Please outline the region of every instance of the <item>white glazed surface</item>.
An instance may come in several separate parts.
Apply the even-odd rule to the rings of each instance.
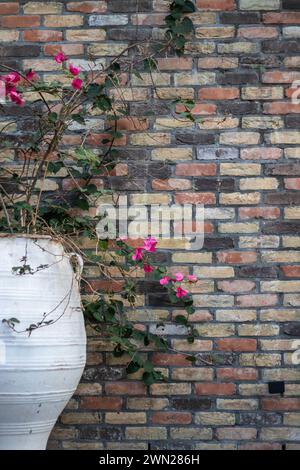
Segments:
[[[46,448],[48,437],[57,419],[76,389],[84,368],[86,356],[86,336],[80,301],[79,284],[70,262],[70,257],[65,253],[61,244],[48,238],[0,237],[0,395],[0,450],[18,449],[37,450]],[[42,320],[44,313],[48,313],[47,320],[53,320],[53,324],[32,331],[30,336],[28,332],[16,333],[6,324],[2,322],[3,319],[16,318],[21,322],[14,327],[21,331]],[[12,268],[23,264],[22,259],[26,255],[26,262],[34,271],[38,266],[45,265],[49,266],[33,274],[20,275],[13,273]]]

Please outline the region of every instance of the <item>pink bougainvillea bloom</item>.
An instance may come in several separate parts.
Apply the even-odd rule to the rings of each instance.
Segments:
[[[137,247],[139,248],[136,248],[134,253],[132,257],[132,260],[137,261],[138,261],[142,260],[143,254],[143,248],[141,247]]]
[[[148,238],[144,240],[144,246],[145,250],[151,252],[155,252],[156,250],[157,241],[156,239],[152,237],[148,237]]]
[[[198,280],[199,279],[195,276],[193,275],[188,275],[187,277],[189,282],[197,282]]]
[[[31,81],[37,78],[38,78],[38,76],[34,70],[29,70],[26,74],[26,78]]]
[[[22,98],[21,94],[14,90],[11,90],[9,94],[10,97],[12,102],[16,103],[17,105],[22,106],[25,104],[25,100]]]
[[[17,83],[21,80],[21,76],[16,72],[10,72],[10,73],[2,77],[6,83],[16,84]]]
[[[144,269],[145,273],[149,273],[153,272],[154,268],[151,266],[147,264],[144,264]]]
[[[185,297],[188,293],[188,292],[180,287],[177,287],[176,293],[176,297],[179,298]]]
[[[170,279],[168,276],[164,276],[166,277],[161,278],[159,282],[160,282],[161,285],[167,285],[169,283]]]
[[[184,277],[182,273],[180,272],[178,273],[176,273],[175,275],[175,279],[178,283],[179,282],[183,281]]]
[[[75,76],[80,75],[78,74],[82,71],[81,70],[80,68],[75,66],[72,64],[69,65],[69,70],[71,74]]]
[[[54,60],[58,63],[62,63],[68,60],[68,59],[63,52],[61,52],[57,54],[54,58]]]
[[[77,90],[80,90],[82,88],[83,84],[83,80],[79,79],[80,78],[75,78],[72,82],[72,84],[71,82],[73,88]]]

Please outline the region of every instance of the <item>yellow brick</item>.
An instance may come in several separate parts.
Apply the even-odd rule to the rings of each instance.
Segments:
[[[86,42],[101,41],[105,39],[106,35],[106,34],[105,30],[96,28],[98,29],[87,29],[71,30],[67,30],[66,33],[66,37],[67,41]]]
[[[222,129],[237,128],[239,124],[239,119],[237,118],[227,117],[221,116],[219,117],[211,117],[203,119],[198,125],[200,129]]]
[[[176,350],[181,351],[189,352],[206,351],[211,351],[212,349],[212,342],[209,340],[201,340],[195,339],[194,343],[190,344],[185,340],[177,339],[173,339],[172,341],[172,345]]]
[[[98,44],[92,45],[88,47],[88,53],[92,56],[101,56],[99,57],[106,56],[113,56],[121,54],[126,56],[128,54],[127,53],[126,49],[128,45],[126,43],[118,44],[106,43],[108,44]]]
[[[251,233],[258,232],[259,230],[259,224],[260,223],[256,222],[249,223],[220,223],[218,226],[218,231],[221,233]]]
[[[238,335],[241,336],[274,336],[279,334],[279,326],[277,325],[269,325],[271,324],[263,325],[259,324],[255,324],[253,325],[242,325],[238,326]]]
[[[109,94],[112,99],[119,101],[143,101],[148,99],[149,97],[149,89],[145,88],[135,88],[131,87],[133,88],[124,88],[112,89]]]
[[[50,15],[45,17],[44,22],[44,26],[49,27],[69,27],[80,26],[84,23],[83,22],[84,17],[81,15]]]
[[[24,14],[57,14],[61,13],[63,4],[61,3],[54,2],[50,1],[52,2],[26,2],[23,8]]]
[[[256,132],[225,132],[220,135],[220,144],[229,145],[254,145],[259,143],[260,141],[260,134]]]
[[[192,88],[173,88],[168,87],[164,88],[157,88],[156,91],[157,95],[159,99],[168,100],[177,99],[181,98],[182,99],[193,99],[194,97],[194,89]]]
[[[300,219],[300,206],[296,206],[298,207],[289,207],[284,209],[284,218],[289,219]]]
[[[169,86],[171,77],[170,74],[166,73],[158,73],[154,72],[150,74],[148,73],[141,73],[139,77],[135,76],[131,77],[131,82],[133,86],[153,86],[155,83],[155,86]]]
[[[242,353],[240,356],[240,365],[244,366],[267,367],[277,366],[281,365],[281,354],[277,354],[255,353]]]
[[[239,247],[242,248],[275,248],[279,247],[280,239],[280,237],[272,235],[268,236],[256,236],[252,237],[242,236],[239,239]]]
[[[275,87],[243,87],[242,90],[242,98],[246,100],[271,100],[282,99],[284,96],[284,91],[283,87],[273,86]]]
[[[300,148],[296,148],[292,147],[294,148],[287,148],[284,150],[286,159],[287,158],[296,158],[296,159],[300,158]]]
[[[261,310],[260,315],[261,322],[262,321],[284,322],[295,321],[300,321],[300,310],[294,309],[278,309],[280,310],[264,309],[266,310]]]
[[[272,281],[263,281],[260,283],[261,287],[261,292],[298,292],[300,289],[300,281],[284,281],[274,280]]]
[[[12,133],[16,131],[17,130],[17,126],[15,122],[9,121],[0,121],[0,133]],[[1,151],[2,153],[2,150]]]
[[[198,324],[197,323],[196,328],[198,332],[201,337],[221,337],[234,336],[235,332],[235,325],[225,324]]]
[[[232,307],[234,304],[234,297],[229,295],[194,295],[194,305],[197,307]]]
[[[211,278],[230,278],[234,277],[234,269],[231,267],[224,267],[218,266],[210,267],[204,266],[206,267],[195,267],[194,270],[194,274],[200,278],[200,279]]]
[[[221,163],[220,168],[221,175],[241,176],[250,175],[259,175],[261,172],[261,165],[259,164],[227,163]]]
[[[218,53],[221,54],[236,54],[243,53],[241,54],[255,53],[259,52],[259,46],[257,43],[245,42],[247,41],[241,42],[236,42],[238,41],[231,43],[218,44]]]
[[[291,252],[289,251],[267,251],[261,253],[262,261],[264,263],[282,263],[291,262]],[[292,256],[293,262],[300,262],[300,251],[293,251]]]
[[[70,425],[75,424],[75,425],[82,424],[98,424],[102,422],[101,415],[98,413],[80,413],[76,412],[78,413],[63,413],[60,419],[60,421],[64,424]]]
[[[164,321],[169,317],[169,311],[167,310],[154,310],[146,309],[138,310],[130,309],[130,310],[126,312],[126,317],[127,317],[129,321],[141,321],[141,322],[145,321],[149,322]]]
[[[226,26],[222,27],[202,27],[196,28],[196,37],[199,39],[205,39],[210,38],[214,39],[223,38],[227,38],[234,37],[235,33],[235,27],[233,26]]]
[[[278,369],[279,368],[275,369],[267,369],[263,371],[262,375],[262,379],[266,381],[300,381],[300,369],[298,368],[285,368],[287,369],[282,368]]]
[[[37,189],[41,189],[44,191],[56,191],[59,187],[56,181],[55,180],[47,179],[45,180],[41,180],[36,184]]]
[[[240,189],[243,190],[270,190],[277,189],[279,184],[278,180],[275,178],[271,178],[265,177],[267,178],[249,178],[241,179],[240,182]]]
[[[221,309],[216,311],[216,320],[219,321],[226,322],[224,321],[238,322],[255,321],[257,316],[255,310],[225,310],[221,310]]]
[[[15,30],[9,31],[4,30],[0,31],[0,42],[11,42],[18,41],[19,37],[19,31],[13,31]]]
[[[213,369],[209,368],[194,368],[196,367],[190,368],[192,367],[183,368],[177,367],[179,368],[174,368],[172,372],[172,379],[176,381],[178,380],[181,381],[211,381],[213,378]]]
[[[215,50],[215,44],[212,42],[202,42],[204,43],[198,42],[188,42],[185,47],[185,51],[187,55],[208,55],[212,54]]]
[[[180,253],[174,253],[172,256],[172,261],[176,263],[183,263],[202,264],[210,264],[212,261],[212,253],[192,253],[182,252]]]
[[[192,72],[188,71],[190,72],[184,72],[176,73],[174,76],[174,80],[175,86],[194,85],[206,85],[215,83],[215,73],[211,72]]]
[[[132,145],[145,146],[151,146],[166,145],[170,144],[171,139],[170,134],[164,133],[142,133],[138,134],[132,135],[130,137],[130,142]]]
[[[259,204],[260,200],[260,193],[256,192],[245,193],[241,193],[235,192],[237,193],[221,193],[220,196],[220,202],[221,204],[230,205],[254,205]]]
[[[193,152],[192,148],[181,148],[183,149],[175,148],[158,148],[154,150],[151,152],[152,160],[164,160],[162,161],[168,160],[172,161],[191,160],[193,157]]]
[[[182,128],[190,128],[194,126],[194,125],[191,121],[187,120],[180,119],[162,118],[157,118],[155,122],[155,128],[156,130],[160,130]]]
[[[284,127],[284,122],[282,118],[281,117],[265,116],[256,116],[254,117],[243,117],[242,120],[242,128],[249,129],[278,129]]]
[[[282,243],[283,247],[288,248],[300,248],[300,237],[294,236],[283,236],[282,239]]]
[[[157,194],[153,193],[146,193],[142,194],[134,194],[130,195],[130,204],[132,205],[136,205],[159,204],[168,204],[170,200],[170,196],[168,194],[160,193]]]
[[[57,64],[53,59],[25,59],[27,60],[23,60],[23,68],[26,69],[33,69],[36,71],[52,71],[61,70],[61,64]]]
[[[158,383],[150,386],[150,393],[153,395],[190,395],[191,393],[191,384],[185,383]]]
[[[142,412],[109,412],[105,413],[105,422],[109,424],[142,424],[146,423],[146,413]]]
[[[237,68],[239,63],[239,59],[237,58],[229,57],[231,58],[223,57],[211,57],[207,58],[200,58],[198,61],[198,68],[211,69],[218,69],[216,68],[224,69],[228,69]]]
[[[135,397],[133,398],[128,398],[127,401],[127,407],[130,409],[152,410],[161,410],[166,408],[170,405],[168,399],[164,398],[141,398]]]
[[[214,426],[223,425],[229,424],[227,425],[234,425],[235,423],[235,414],[233,413],[211,412],[199,412],[195,414],[195,423],[201,425],[210,425]]]
[[[218,409],[229,410],[256,410],[258,407],[258,400],[252,399],[217,399],[217,407]]]
[[[276,144],[300,144],[300,132],[298,131],[276,131],[265,135],[265,139],[267,143]]]

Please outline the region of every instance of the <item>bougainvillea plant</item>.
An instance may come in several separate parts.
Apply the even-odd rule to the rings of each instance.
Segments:
[[[198,333],[189,322],[189,316],[194,313],[193,300],[189,290],[198,279],[193,276],[185,276],[179,272],[173,275],[168,272],[166,267],[155,265],[156,239],[148,236],[137,246],[133,247],[127,240],[117,239],[113,241],[98,238],[97,225],[101,219],[96,210],[99,200],[103,195],[116,193],[97,186],[97,179],[104,175],[109,176],[115,165],[115,141],[123,136],[118,129],[118,120],[126,116],[130,118],[126,105],[118,93],[124,74],[142,79],[141,72],[153,73],[157,68],[157,57],[169,54],[183,55],[186,41],[193,31],[192,20],[186,15],[194,11],[194,3],[188,0],[174,0],[170,5],[170,10],[165,20],[167,29],[163,40],[131,44],[123,53],[112,59],[107,67],[96,71],[92,69],[85,71],[71,62],[62,51],[53,58],[61,67],[61,80],[45,80],[33,70],[22,72],[2,66],[3,74],[0,79],[4,83],[7,100],[20,107],[27,106],[32,110],[28,117],[32,131],[24,134],[21,141],[10,129],[11,123],[6,124],[0,134],[2,150],[11,149],[15,151],[18,165],[2,162],[0,168],[0,232],[46,234],[60,240],[69,251],[77,252],[82,255],[87,265],[97,267],[99,279],[106,277],[111,280],[110,270],[117,268],[123,279],[117,294],[109,286],[106,293],[97,291],[83,275],[82,282],[83,291],[88,294],[83,302],[87,321],[114,344],[115,356],[129,355],[127,373],[133,373],[143,368],[143,382],[148,385],[164,377],[139,352],[151,347],[169,349],[168,342],[161,336],[142,329],[127,319],[124,304],[134,307],[136,296],[134,273],[142,271],[166,289],[171,303],[186,310],[186,314],[177,315],[174,322],[186,328],[187,340],[192,343]],[[88,145],[89,130],[84,130],[87,118],[91,115],[104,118],[108,125],[98,151]],[[83,129],[81,145],[71,150],[63,145],[65,136],[74,124]],[[59,190],[54,191],[44,190],[48,176],[72,179],[72,188],[67,191]],[[174,105],[181,104],[179,118],[194,120],[192,113],[193,101],[181,100],[179,96]],[[30,266],[15,267],[19,275],[32,274]],[[7,324],[17,332],[17,319],[6,319]],[[39,324],[28,327],[29,335],[35,329],[44,326],[42,318]],[[89,239],[88,250],[83,250],[82,239]],[[186,358],[192,362],[196,360],[192,354]],[[134,54],[126,54],[130,48]]]

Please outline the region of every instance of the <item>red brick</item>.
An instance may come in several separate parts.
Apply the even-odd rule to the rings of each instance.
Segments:
[[[89,280],[89,284],[86,288],[87,292],[92,292],[92,289],[97,291],[112,292],[118,292],[122,291],[122,286],[123,288],[124,283],[123,281],[109,280]]]
[[[278,296],[275,294],[253,294],[249,295],[242,295],[237,297],[236,302],[237,306],[244,307],[260,307],[273,306],[277,304],[278,300]]]
[[[176,169],[176,175],[179,176],[214,176],[216,173],[216,164],[214,164],[188,163],[188,164],[183,163],[181,164],[177,164]]]
[[[117,120],[117,129],[121,131],[125,130],[130,131],[140,131],[145,130],[149,128],[149,123],[148,119],[144,118],[129,117],[125,117]],[[109,121],[108,123],[108,127],[110,127],[114,126],[114,122],[113,121]]]
[[[190,70],[192,67],[192,59],[188,57],[175,58],[173,57],[169,57],[167,58],[158,58],[157,62],[158,64],[158,69],[163,70],[175,70],[173,71],[182,70]]]
[[[277,70],[275,71],[269,71],[264,73],[262,77],[263,84],[264,83],[287,83],[287,84],[291,83],[295,80],[300,79],[300,72],[290,72]]]
[[[102,410],[119,410],[122,408],[122,404],[123,402],[122,398],[114,397],[100,397],[90,396],[88,397],[82,397],[80,401],[80,407],[85,409]]]
[[[259,219],[276,219],[280,217],[280,209],[277,207],[242,207],[244,208],[239,208],[239,215],[241,219],[250,219],[254,218]]]
[[[105,388],[106,393],[108,393],[114,395],[146,395],[146,388],[142,382],[133,382],[129,381],[127,382],[122,382],[106,383]]]
[[[282,266],[281,268],[285,277],[294,278],[299,278],[300,276],[300,266]]]
[[[188,412],[169,412],[160,411],[158,412],[153,413],[152,418],[151,420],[153,424],[190,424],[192,420],[192,414]]]
[[[193,109],[191,110],[192,114],[201,115],[212,115],[216,113],[217,107],[215,104],[201,103],[196,103]],[[185,112],[186,110],[185,106],[179,103],[176,107],[176,112],[178,113]]]
[[[153,354],[152,359],[154,365],[157,366],[192,366],[191,362],[187,360],[187,356],[183,354],[177,354],[159,353],[157,352]]]
[[[85,1],[81,2],[71,2],[67,4],[67,10],[75,12],[90,13],[102,13],[107,11],[107,6],[105,1]]]
[[[295,410],[300,410],[300,398],[289,398],[277,397],[275,398],[263,398],[261,401],[261,406],[263,410],[269,410],[267,411],[278,410],[288,411]]]
[[[219,368],[221,369],[217,369],[217,378],[222,380],[241,381],[246,380],[244,381],[249,381],[256,380],[257,378],[257,373],[256,369],[252,368]]]
[[[176,193],[175,198],[175,202],[178,204],[215,204],[216,200],[215,195],[212,193],[192,193],[183,192],[179,193]]]
[[[248,39],[264,39],[275,38],[279,35],[277,28],[273,27],[269,27],[258,26],[254,27],[241,27],[238,32],[238,37],[242,37]]]
[[[257,340],[253,339],[243,339],[229,338],[226,338],[222,339],[217,339],[217,350],[228,351],[247,351],[251,352],[256,351],[257,347]]]
[[[40,16],[36,15],[29,15],[27,16],[7,16],[0,18],[0,22],[1,26],[9,28],[16,28],[21,27],[28,28],[38,26],[40,25]]]
[[[235,0],[197,0],[196,4],[197,8],[201,9],[212,10],[234,10],[236,5],[235,4]]]
[[[199,99],[208,100],[230,100],[234,99],[239,98],[240,94],[240,92],[238,88],[231,87],[225,88],[227,87],[221,88],[223,87],[214,88],[216,87],[211,87],[207,88],[201,88],[199,91]]]
[[[241,159],[246,160],[275,160],[281,158],[282,154],[282,149],[278,148],[267,148],[260,147],[258,148],[241,149]]]
[[[36,42],[48,42],[62,41],[63,37],[63,36],[62,32],[53,30],[27,30],[23,32],[23,37],[25,41]]]
[[[276,13],[271,12],[273,13],[267,13],[263,15],[263,19],[264,23],[273,24],[300,24],[300,12],[280,13]]]
[[[218,259],[221,263],[238,264],[245,264],[252,263],[256,262],[257,256],[256,252],[219,252],[217,255]]]
[[[19,12],[19,3],[15,2],[14,3],[6,2],[2,2],[0,5],[0,14],[2,15],[11,14],[15,14]]]
[[[195,386],[195,390],[197,395],[216,395],[225,396],[234,395],[236,391],[236,387],[234,383],[209,383],[203,384],[205,383],[201,384],[196,384]]]
[[[287,178],[285,179],[284,180],[285,188],[287,189],[296,190],[300,190],[300,178]]]
[[[300,113],[300,104],[294,104],[290,102],[273,102],[271,103],[265,103],[264,106],[264,113],[267,114],[285,114],[296,113]]]
[[[245,292],[250,291],[255,289],[255,284],[253,281],[243,280],[235,280],[231,281],[221,281],[217,282],[218,290],[225,292],[232,293]]]
[[[152,182],[152,188],[155,190],[163,191],[165,190],[169,191],[176,190],[183,190],[190,189],[191,187],[191,183],[189,180],[181,179],[177,179],[172,178],[168,179],[153,179]]]
[[[60,52],[64,52],[67,56],[78,55],[82,55],[84,52],[84,48],[82,44],[48,44],[44,46],[44,51],[45,55],[48,55],[53,56]]]

